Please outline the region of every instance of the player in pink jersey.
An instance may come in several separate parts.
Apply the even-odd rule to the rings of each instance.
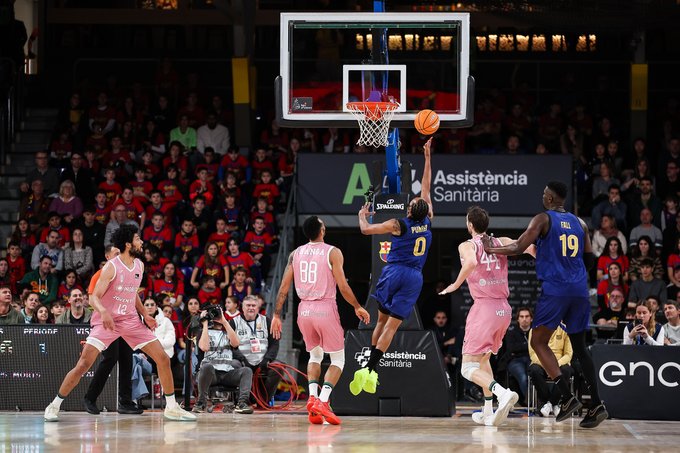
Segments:
[[[518,394],[504,388],[494,380],[492,370],[489,362],[491,353],[497,354],[512,318],[512,310],[507,301],[509,293],[508,280],[507,257],[502,255],[486,254],[481,239],[486,233],[489,223],[489,217],[487,211],[477,206],[472,206],[467,211],[466,226],[472,238],[460,244],[458,249],[461,259],[462,267],[455,282],[442,291],[441,295],[456,291],[466,279],[474,303],[468,314],[466,322],[461,373],[464,378],[482,387],[485,398],[485,404],[482,412],[473,413],[473,420],[477,423],[489,426],[499,426],[504,422],[512,408],[519,398]],[[491,238],[499,245],[504,245],[513,241],[508,238]],[[498,398],[498,409],[493,413],[493,394]]]
[[[274,338],[279,339],[281,335],[282,325],[280,317],[283,305],[288,296],[290,285],[294,281],[296,291],[301,300],[298,309],[298,325],[303,335],[307,350],[310,354],[307,370],[310,396],[307,405],[310,423],[322,424],[324,420],[332,424],[340,424],[340,420],[332,411],[328,403],[331,392],[341,376],[344,365],[344,334],[340,321],[336,301],[336,283],[344,299],[352,305],[358,318],[367,324],[371,321],[367,311],[360,305],[346,280],[343,268],[343,254],[339,249],[324,242],[325,224],[316,216],[311,216],[303,223],[303,232],[309,242],[299,247],[290,254],[277,297],[277,303],[271,327]],[[323,385],[319,394],[319,381],[324,353],[330,354],[331,364],[324,376]]]
[[[143,263],[138,259],[142,254],[142,241],[135,226],[123,225],[112,235],[112,244],[122,252],[104,266],[94,291],[90,298],[90,303],[96,310],[91,322],[92,328],[77,364],[65,377],[53,402],[46,408],[44,416],[45,421],[57,421],[61,403],[72,390],[76,387],[84,373],[88,371],[102,351],[120,336],[134,349],[140,349],[155,361],[166,399],[165,417],[171,420],[186,421],[196,421],[195,415],[182,409],[175,400],[172,374],[170,367],[170,359],[153,333],[147,328],[156,329],[156,320],[146,313],[138,294],[138,289],[144,273]],[[146,326],[139,320],[141,315]]]

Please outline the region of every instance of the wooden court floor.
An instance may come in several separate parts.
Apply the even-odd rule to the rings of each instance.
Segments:
[[[558,424],[551,418],[511,416],[506,424],[498,428],[475,425],[470,418],[469,411],[460,411],[454,418],[370,417],[344,417],[340,426],[309,424],[305,415],[298,413],[257,413],[250,415],[222,414],[200,414],[198,423],[164,421],[160,412],[147,412],[139,416],[112,413],[93,416],[83,412],[62,412],[59,423],[43,423],[42,413],[0,413],[0,452],[188,452],[249,451],[286,452],[351,452],[362,453],[385,452],[458,452],[570,451],[579,453],[598,452],[668,452],[680,450],[680,422],[608,420],[595,430],[579,429],[577,417]]]

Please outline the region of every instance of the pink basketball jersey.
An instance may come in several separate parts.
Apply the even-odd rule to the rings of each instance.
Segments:
[[[294,280],[296,291],[301,300],[305,301],[330,299],[335,300],[336,296],[336,283],[332,271],[330,260],[330,252],[334,247],[322,242],[310,242],[297,248],[294,252],[293,260]]]
[[[107,262],[115,267],[115,275],[101,299],[102,304],[112,316],[114,320],[118,320],[126,318],[135,318],[139,319],[139,315],[136,309],[136,298],[143,274],[143,265],[139,259],[135,259],[131,270],[123,263],[119,256]],[[92,318],[91,325],[101,323],[101,316],[95,311]]]
[[[481,240],[481,236],[475,236],[470,241],[475,245],[477,261],[478,263],[474,270],[467,278],[469,289],[473,299],[507,299],[509,295],[507,257],[503,255],[487,254],[484,250]],[[492,241],[497,246],[502,245],[499,239],[491,237]]]

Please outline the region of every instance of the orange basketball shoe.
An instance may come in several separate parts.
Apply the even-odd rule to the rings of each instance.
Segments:
[[[333,425],[337,425],[341,424],[341,420],[334,414],[328,402],[323,402],[320,400],[318,398],[314,405],[312,410],[317,414],[323,416],[325,420],[329,423]]]
[[[318,399],[314,396],[310,396],[306,404],[306,408],[308,412],[308,419],[311,424],[323,424],[323,416],[313,411],[312,409]]]

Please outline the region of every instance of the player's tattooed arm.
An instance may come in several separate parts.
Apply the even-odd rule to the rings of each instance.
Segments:
[[[401,235],[401,227],[397,219],[391,219],[381,223],[375,224],[369,224],[368,217],[374,215],[369,210],[370,203],[366,203],[362,207],[358,214],[361,233],[365,235],[386,234]]]
[[[293,264],[294,250],[289,256],[288,261],[282,279],[277,296],[275,311],[271,324],[271,330],[273,337],[277,340],[281,338],[282,325],[281,318],[281,313],[285,302],[288,297],[288,295],[294,276]]]

